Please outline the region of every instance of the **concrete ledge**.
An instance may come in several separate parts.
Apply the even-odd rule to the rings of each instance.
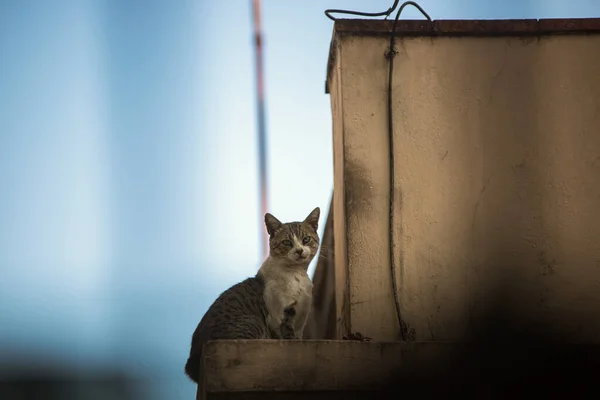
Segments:
[[[600,18],[572,18],[570,19],[525,19],[503,20],[435,20],[431,22],[423,19],[413,20],[399,20],[396,25],[396,35],[401,36],[490,36],[520,36],[550,34],[591,33],[600,33]],[[341,19],[334,22],[334,30],[336,35],[344,34],[359,35],[389,35],[393,26],[393,20],[359,19]]]
[[[396,372],[404,365],[409,365],[413,368],[430,363],[454,346],[448,343],[411,343],[395,342],[391,343],[347,341],[297,340],[280,341],[272,340],[209,341],[204,348],[204,362],[203,369],[205,390],[208,394],[242,392],[346,391],[371,390],[379,388],[388,383],[392,372]]]
[[[585,344],[564,344],[534,341],[511,340],[507,337],[500,341],[463,344],[444,342],[373,342],[312,340],[294,341],[261,340],[215,341],[205,344],[202,373],[204,384],[198,391],[198,399],[312,399],[372,399],[375,391],[383,391],[405,395],[414,394],[423,398],[432,398],[450,394],[478,396],[491,393],[502,394],[501,398],[509,398],[528,389],[543,390],[549,394],[563,392],[572,393],[573,387],[598,390],[597,377],[600,372],[600,346]]]

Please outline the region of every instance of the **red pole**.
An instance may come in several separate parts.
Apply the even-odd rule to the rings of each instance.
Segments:
[[[260,201],[260,225],[261,249],[263,253],[263,259],[267,257],[269,252],[268,241],[268,236],[264,224],[264,215],[268,212],[267,189],[266,143],[265,105],[264,94],[263,62],[262,55],[262,40],[260,10],[260,0],[252,0],[255,44],[255,51],[256,73],[258,135],[259,167],[259,183],[260,187],[259,191]]]

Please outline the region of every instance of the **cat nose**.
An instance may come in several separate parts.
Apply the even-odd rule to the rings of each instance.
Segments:
[[[303,249],[296,249],[296,254],[301,255],[302,255],[303,251]]]

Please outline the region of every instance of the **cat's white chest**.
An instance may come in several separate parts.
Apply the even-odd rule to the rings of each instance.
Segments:
[[[283,313],[283,308],[293,305],[303,307],[310,307],[312,300],[312,283],[305,271],[285,271],[274,276],[270,276],[265,285],[265,300],[269,313],[278,315]]]
[[[295,311],[295,315],[293,323],[295,334],[297,338],[301,338],[304,327],[312,306],[312,283],[305,270],[278,269],[269,271],[262,276],[265,280],[264,299],[268,314],[268,324],[274,332],[279,331],[282,322],[287,308],[293,307]]]
[[[306,274],[297,273],[291,275],[287,281],[287,286],[285,292],[289,293],[290,296],[294,298],[295,301],[301,300],[303,298],[312,294],[312,283]]]

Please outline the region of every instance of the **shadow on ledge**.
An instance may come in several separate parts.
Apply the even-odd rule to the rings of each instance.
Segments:
[[[572,344],[559,339],[550,329],[537,328],[523,329],[523,322],[504,313],[486,316],[481,324],[473,328],[464,345],[459,345],[441,357],[435,365],[411,365],[410,370],[403,368],[393,374],[384,391],[393,399],[408,395],[417,395],[421,398],[431,398],[442,395],[459,395],[464,398],[502,399],[529,397],[560,396],[588,397],[600,395],[600,345]]]

